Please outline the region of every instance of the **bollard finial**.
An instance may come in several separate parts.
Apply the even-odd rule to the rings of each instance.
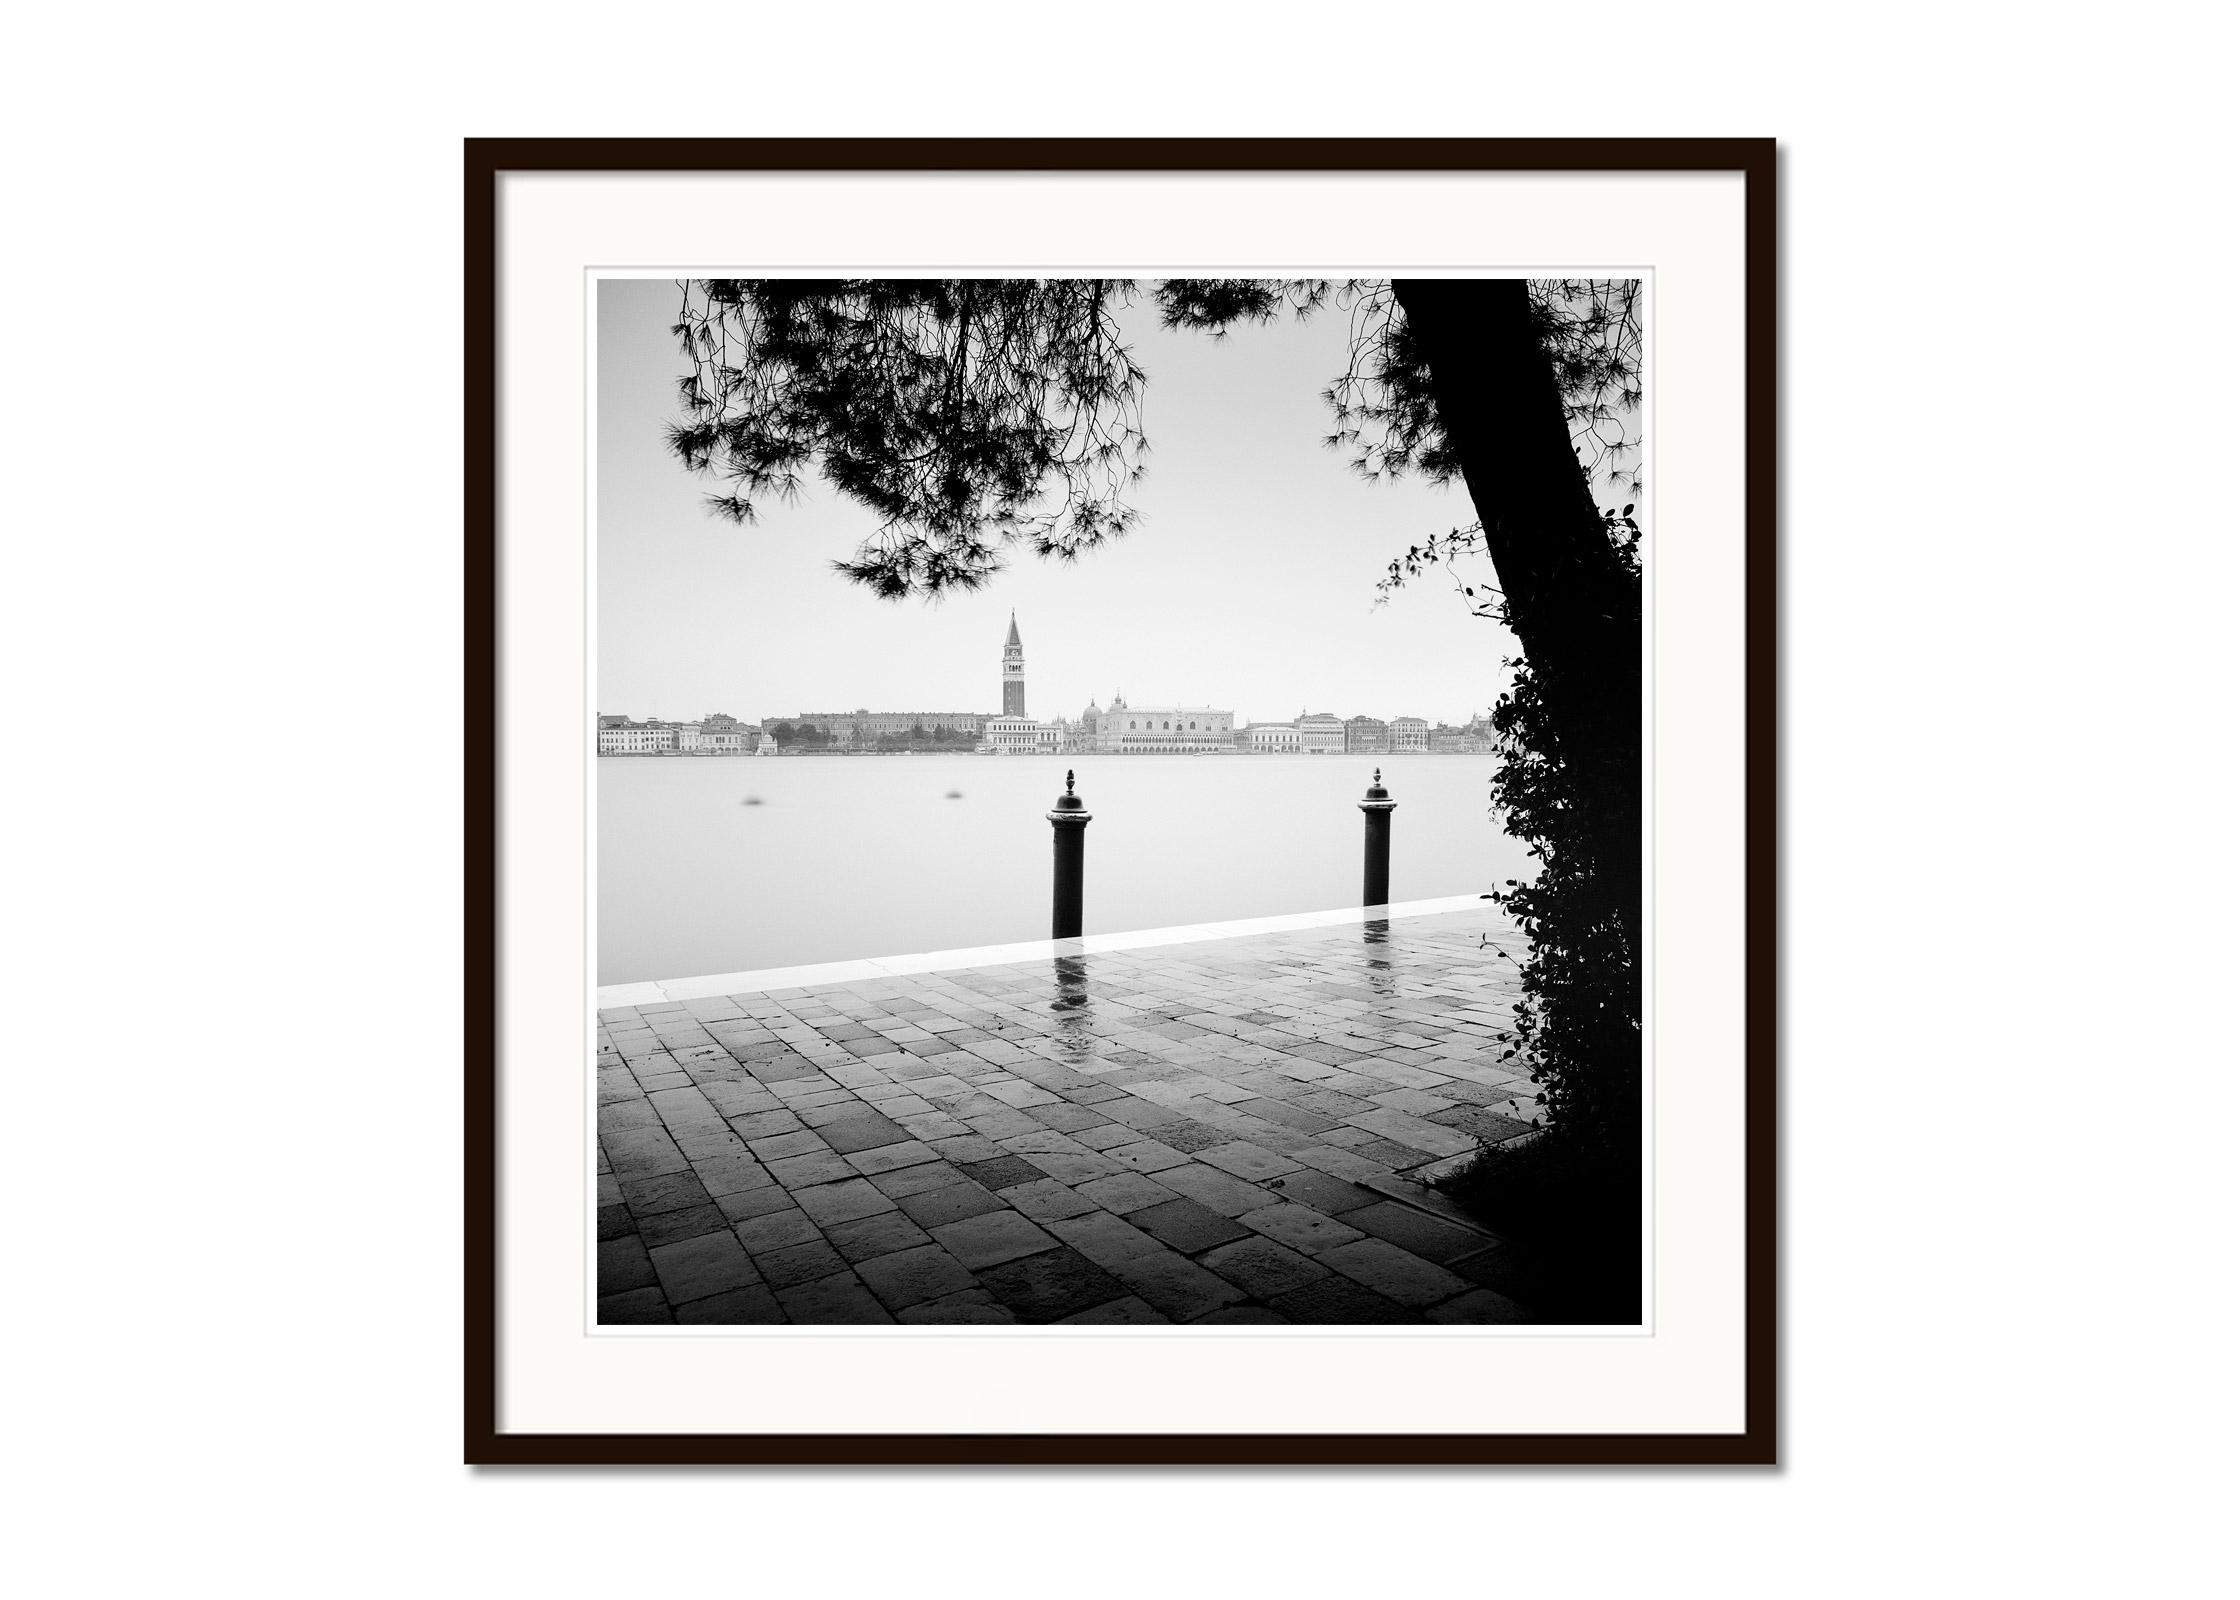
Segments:
[[[1381,767],[1373,769],[1373,783],[1381,784]]]
[[[1072,769],[1068,769],[1066,776],[1066,790],[1068,794],[1072,794],[1075,786],[1075,774]]]

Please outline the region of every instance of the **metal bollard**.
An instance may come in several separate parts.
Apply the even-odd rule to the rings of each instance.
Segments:
[[[1066,778],[1066,792],[1058,797],[1047,816],[1053,827],[1053,864],[1052,939],[1068,939],[1081,937],[1082,919],[1084,846],[1086,827],[1092,817],[1074,791],[1075,775],[1069,768]]]
[[[1389,903],[1389,877],[1391,814],[1396,805],[1381,782],[1381,768],[1374,769],[1372,785],[1359,805],[1365,817],[1363,891],[1363,906],[1381,906]]]

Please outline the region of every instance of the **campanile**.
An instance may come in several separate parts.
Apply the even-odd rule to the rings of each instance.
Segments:
[[[1003,650],[1002,667],[1002,714],[1007,717],[1026,717],[1026,707],[1023,651],[1014,610]]]

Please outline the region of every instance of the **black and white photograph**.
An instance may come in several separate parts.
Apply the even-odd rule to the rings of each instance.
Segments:
[[[1620,268],[1473,276],[739,277],[682,266],[598,273],[591,297],[589,800],[596,1058],[586,1080],[597,1337],[785,1327],[1643,1331],[1654,1279],[1644,1242],[1644,575],[1656,567],[1652,278]]]

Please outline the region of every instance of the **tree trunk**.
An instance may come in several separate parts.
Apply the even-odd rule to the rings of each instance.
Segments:
[[[1640,869],[1641,588],[1610,542],[1571,440],[1552,366],[1535,332],[1526,283],[1520,280],[1395,280],[1394,291],[1417,349],[1426,360],[1440,423],[1466,481],[1516,634],[1551,713],[1559,754],[1592,808],[1593,863],[1615,914],[1632,930],[1638,919]]]
[[[1519,640],[1538,669],[1599,684],[1618,671],[1638,684],[1638,591],[1610,544],[1572,444],[1550,362],[1534,331],[1526,284],[1521,280],[1397,280],[1393,288],[1418,349],[1426,356],[1441,425],[1460,465]]]

